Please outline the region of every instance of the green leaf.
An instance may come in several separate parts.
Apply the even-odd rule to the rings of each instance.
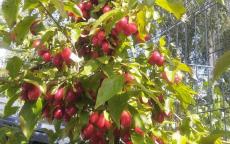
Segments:
[[[156,0],[155,2],[156,4],[164,9],[169,12],[173,14],[174,14],[177,19],[180,19],[182,16],[186,11],[186,10],[184,6],[184,0]]]
[[[21,44],[24,40],[24,39],[28,33],[30,29],[31,24],[32,24],[35,19],[36,18],[32,16],[28,16],[26,17],[21,21],[18,23],[14,29],[15,34],[16,36],[16,40],[17,44]]]
[[[224,136],[225,134],[228,138],[230,136],[230,132],[228,131],[223,131],[217,130],[215,131],[214,131],[209,135],[206,137],[201,138],[199,142],[199,144],[215,144],[215,143],[219,138]]]
[[[37,7],[38,7],[39,3],[39,1],[37,0],[24,0],[24,7],[23,8],[24,10],[29,9],[33,9]]]
[[[97,58],[98,61],[103,64],[108,64],[110,59],[110,57],[108,56],[105,56]]]
[[[143,10],[142,10],[137,13],[137,17],[138,31],[141,39],[144,39],[144,35],[142,35],[146,33],[146,29],[145,28],[147,24],[145,15],[146,15],[144,7]]]
[[[79,38],[81,33],[81,29],[78,27],[73,28],[75,29],[71,29],[71,42],[74,44]]]
[[[117,126],[118,128],[120,124],[120,116],[125,107],[126,107],[128,99],[129,99],[129,95],[128,97],[127,93],[123,93],[125,94],[117,95],[115,96],[108,101],[108,105],[110,114],[112,118],[115,122]]]
[[[186,109],[188,105],[194,104],[195,102],[194,98],[193,100],[193,95],[194,95],[197,93],[192,90],[192,89],[185,85],[181,83],[182,84],[177,84],[172,86],[175,92],[175,96],[179,99],[182,104],[182,106]]]
[[[18,14],[20,0],[3,0],[2,6],[2,10],[4,18],[6,21],[9,27],[13,27],[16,23],[16,21]]]
[[[87,76],[93,74],[93,72],[95,72],[99,67],[99,63],[97,61],[93,60],[89,60],[85,65],[83,71],[82,70],[81,74]]]
[[[55,31],[54,30],[51,30],[47,31],[43,34],[42,39],[43,43],[44,42],[51,40],[55,34]]]
[[[20,125],[22,129],[22,131],[26,138],[28,139],[30,138],[37,123],[40,117],[42,110],[42,100],[39,98],[36,102],[30,103],[32,102],[26,102],[23,106],[20,112],[20,116],[19,117],[20,121]]]
[[[52,0],[50,1],[60,13],[63,18],[66,18],[67,16],[67,14],[64,8],[64,3],[60,0]]]
[[[217,60],[213,73],[213,80],[217,80],[222,74],[224,72],[229,68],[230,68],[230,61],[229,59],[230,55],[230,51],[227,52],[226,52]]]
[[[102,83],[101,87],[100,87],[98,92],[97,97],[95,108],[97,108],[103,104],[117,94],[122,91],[124,84],[124,80],[123,76],[119,75],[115,75],[115,76],[105,79],[104,80]]]
[[[10,76],[13,78],[17,77],[19,74],[19,72],[21,68],[23,63],[21,59],[19,57],[15,56],[11,58],[10,58],[7,63],[6,69],[8,70]]]
[[[90,34],[94,34],[96,32],[96,28],[104,22],[111,18],[116,16],[117,15],[121,15],[123,12],[122,13],[120,9],[115,9],[110,11],[106,13],[105,12],[102,16],[98,17],[100,18],[96,20],[93,25],[91,29]]]
[[[144,137],[143,136],[136,133],[133,133],[131,136],[131,137],[133,144],[144,144]]]
[[[78,16],[82,17],[83,15],[81,10],[75,3],[71,2],[65,2],[64,5],[64,10],[66,10],[66,11],[74,13],[77,17]]]
[[[12,106],[16,100],[17,100],[18,96],[16,93],[14,96],[10,97],[6,104],[4,108],[4,117],[8,117],[16,113],[19,108],[18,106]]]

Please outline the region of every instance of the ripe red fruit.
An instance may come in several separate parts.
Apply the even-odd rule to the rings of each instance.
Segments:
[[[64,97],[64,88],[59,88],[56,92],[54,98],[56,101],[61,101]]]
[[[96,123],[97,127],[99,128],[103,128],[105,124],[105,120],[103,112],[102,114],[100,114],[97,122]]]
[[[157,63],[161,56],[159,52],[158,51],[154,51],[150,56],[149,60],[148,61],[149,64],[153,65]]]
[[[110,121],[106,120],[105,121],[104,127],[108,130],[112,127],[112,125]]]
[[[46,52],[42,54],[42,59],[46,62],[50,62],[51,60],[51,53],[50,52]]]
[[[83,130],[82,134],[84,139],[90,139],[93,135],[95,133],[95,129],[93,125],[92,124],[88,124]]]
[[[105,36],[106,36],[104,31],[100,31],[96,34],[98,39],[99,43],[103,41],[104,39],[105,41]]]
[[[74,93],[72,89],[69,89],[67,92],[65,99],[66,102],[68,103],[72,103],[76,101],[77,100],[77,96],[76,93]]]
[[[43,109],[42,116],[45,118],[50,118],[50,110],[48,106],[47,106]]]
[[[75,106],[68,106],[67,108],[66,106],[65,113],[69,115],[68,116],[72,117],[74,115],[77,113],[77,110]]]
[[[39,49],[37,52],[38,55],[42,57],[43,55],[44,54],[48,52],[48,50],[46,49]]]
[[[156,114],[154,118],[154,120],[160,123],[162,123],[164,120],[165,113],[164,112],[160,112]]]
[[[104,6],[102,12],[103,10],[103,13],[109,12],[111,9],[109,5],[106,5]]]
[[[106,54],[108,54],[110,51],[110,44],[106,41],[105,40],[102,44],[102,51]]]
[[[63,60],[68,61],[70,60],[71,50],[70,48],[64,48],[61,53],[61,55],[63,59]]]
[[[92,4],[89,0],[87,3],[86,1],[83,5],[83,9],[88,11],[91,10],[92,6]]]
[[[39,39],[37,39],[33,41],[32,46],[34,48],[38,48],[42,45],[42,41]]]
[[[122,135],[122,140],[125,142],[129,142],[130,141],[130,137],[131,137],[130,133],[128,131],[126,132]]]
[[[113,28],[111,32],[112,36],[117,37],[119,33],[117,32],[115,28]]]
[[[63,61],[62,57],[60,53],[56,54],[53,58],[52,61],[55,66],[59,68],[62,67],[63,63]]]
[[[129,128],[130,127],[132,122],[132,118],[130,112],[128,111],[123,111],[120,117],[120,124],[122,128]]]
[[[31,88],[28,92],[28,97],[29,101],[36,101],[41,94],[41,92],[40,88],[34,85],[33,84],[32,90]]]
[[[135,79],[133,75],[129,73],[125,73],[124,75],[125,83],[131,84]]]
[[[157,66],[163,66],[164,65],[164,61],[165,61],[163,56],[160,56],[160,57],[157,62],[156,61]]]
[[[99,42],[97,41],[99,41],[96,35],[95,36],[94,35],[92,39],[92,43],[94,46],[98,46],[99,44]]]
[[[86,19],[89,19],[90,17],[90,13],[88,11],[84,10],[82,10],[83,17]]]
[[[92,3],[96,5],[98,4],[98,0],[91,0]]]
[[[119,21],[118,22],[115,26],[115,28],[117,32],[121,32],[122,30],[126,29],[126,28],[128,24],[128,18],[126,17],[124,17]]]
[[[63,113],[62,109],[58,108],[54,111],[54,115],[53,113],[55,119],[59,119],[58,120],[62,119],[63,115]]]
[[[140,128],[139,127],[135,127],[134,131],[138,134],[143,136],[144,135],[144,131]]]
[[[95,112],[91,114],[89,120],[90,123],[94,124],[98,121],[99,117],[99,116],[98,112]]]
[[[128,36],[129,36],[137,32],[137,27],[135,23],[130,23],[126,25],[126,26],[123,30],[124,34]]]

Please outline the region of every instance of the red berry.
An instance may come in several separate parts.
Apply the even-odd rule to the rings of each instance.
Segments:
[[[112,127],[112,125],[110,121],[106,120],[105,121],[104,127],[108,130]]]
[[[105,40],[102,44],[102,51],[106,54],[108,54],[110,51],[110,44],[106,41]]]
[[[46,62],[52,61],[51,60],[51,56],[50,52],[45,52],[44,54],[43,52],[42,59]]]
[[[128,24],[127,24],[125,28],[123,30],[125,35],[129,36],[137,32],[137,27],[135,23],[130,23]]]
[[[157,63],[161,56],[159,52],[158,51],[154,51],[150,56],[149,61],[148,59],[148,63],[152,65]]]
[[[104,31],[99,31],[97,34],[97,36],[99,43],[103,41],[104,39],[105,41],[105,36],[106,36]]]
[[[133,82],[135,79],[133,75],[129,73],[125,73],[124,76],[125,82],[129,84]]]
[[[53,101],[52,105],[56,108],[60,108],[63,107],[63,103],[64,105],[63,101],[55,101],[57,100]]]
[[[40,88],[34,85],[33,88],[28,91],[28,97],[29,101],[36,101],[41,94],[41,92]]]
[[[90,17],[90,13],[88,11],[84,10],[82,10],[83,17],[86,19],[89,19]]]
[[[118,22],[115,26],[115,28],[117,32],[122,32],[120,31],[125,30],[128,24],[128,18],[126,17],[124,17],[119,21]]]
[[[111,9],[109,5],[106,5],[104,6],[102,12],[103,10],[103,13],[109,12]]]
[[[75,106],[70,106],[65,109],[65,113],[69,115],[71,117],[76,114],[77,110]]]
[[[54,98],[56,101],[61,101],[64,97],[64,88],[59,88],[56,92]]]
[[[76,101],[78,96],[77,97],[76,93],[74,93],[72,89],[69,89],[67,92],[65,99],[66,102],[68,103],[72,103]]]
[[[164,120],[165,113],[163,112],[159,112],[159,113],[155,115],[154,120],[160,123],[162,123]]]
[[[32,46],[34,48],[39,48],[41,46],[42,42],[40,39],[37,39],[33,41]]]
[[[84,4],[83,3],[79,3],[78,6],[81,10],[84,10]]]
[[[54,111],[54,118],[59,120],[62,119],[63,115],[63,113],[62,109],[58,108]]]
[[[89,139],[93,136],[95,132],[95,128],[94,127],[92,124],[88,124],[83,130],[82,134],[84,139]]]
[[[97,128],[103,128],[105,124],[105,121],[104,114],[100,114],[97,122],[96,121],[96,125],[99,127]]]
[[[71,50],[70,48],[64,48],[61,53],[62,58],[66,61],[69,61],[70,60]]]
[[[63,61],[62,57],[60,53],[56,54],[53,58],[52,61],[55,66],[59,68],[62,67],[63,63]]]
[[[89,0],[87,3],[86,1],[83,5],[84,9],[88,11],[91,10],[92,6],[92,4]]]
[[[92,44],[95,46],[98,46],[99,45],[97,36],[93,36],[92,40]]]
[[[72,118],[66,113],[65,112],[63,118],[65,122],[70,122],[68,121]]]
[[[120,124],[122,128],[129,128],[130,127],[132,122],[132,118],[130,112],[128,111],[123,111],[120,117]]]
[[[48,52],[48,50],[46,49],[39,49],[37,52],[38,55],[42,57],[43,55],[44,54]]]
[[[98,121],[99,117],[99,116],[98,112],[95,112],[91,114],[89,120],[90,123],[94,124]]]
[[[143,136],[144,135],[144,131],[140,128],[139,127],[135,127],[134,131],[138,134]]]
[[[111,34],[113,35],[111,36],[117,37],[119,33],[117,32],[115,28],[113,28]]]
[[[122,140],[125,142],[129,142],[130,140],[130,138],[131,136],[129,132],[125,132],[122,136]]]
[[[156,61],[157,66],[163,66],[164,65],[164,61],[165,61],[163,56],[160,56],[160,57],[157,62]]]

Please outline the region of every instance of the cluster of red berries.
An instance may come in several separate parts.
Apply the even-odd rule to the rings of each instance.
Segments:
[[[75,85],[76,91],[74,92],[73,88],[68,88],[66,91],[64,87],[59,88],[55,93],[56,94],[52,94],[49,92],[47,92],[45,97],[46,103],[46,105],[43,110],[43,116],[49,120],[51,119],[52,120],[53,118],[58,120],[62,120],[62,119],[67,122],[77,113],[77,109],[75,105],[76,102],[83,92],[83,88],[79,85]]]
[[[36,101],[41,94],[41,92],[40,88],[36,86],[33,84],[25,82],[25,83],[22,84],[22,88],[21,95],[20,94],[21,99],[25,100],[26,101],[32,101],[30,102]]]
[[[116,128],[114,131],[115,140],[116,139],[120,139],[124,142],[122,143],[128,144],[132,144],[131,137],[131,133],[130,135],[132,122],[132,117],[130,113],[130,112],[125,110],[125,111],[122,112],[120,118],[120,129]],[[135,127],[134,129],[134,133],[135,132],[140,135],[143,136],[144,136],[144,132],[141,128],[137,127]]]
[[[158,66],[163,66],[165,61],[164,56],[163,56],[157,51],[153,51],[151,55],[150,56],[149,61],[148,59],[148,63],[152,65],[156,64]]]
[[[92,44],[95,46],[101,47],[102,50],[104,54],[109,54],[110,50],[110,45],[108,41],[106,40],[106,36],[104,31],[102,30],[98,31],[93,37],[92,40]]]
[[[71,53],[72,53],[70,48],[65,48],[60,52],[53,56],[52,55],[51,53],[47,48],[42,42],[40,39],[37,39],[33,41],[32,47],[36,48],[37,50],[38,55],[46,62],[48,62],[52,61],[54,65],[55,66],[59,68],[63,67],[64,61],[66,65],[70,65],[71,61],[70,59]]]
[[[105,118],[104,113],[99,114],[98,112],[94,112],[90,115],[88,124],[86,126],[82,131],[82,136],[84,140],[89,140],[90,142],[90,144],[106,144],[105,134],[112,126],[111,122]]]
[[[122,32],[127,36],[129,36],[133,34],[137,33],[137,25],[134,23],[129,23],[129,21],[128,17],[123,17],[121,20],[116,23],[115,28],[112,29],[112,34],[113,36],[117,36],[118,34]]]

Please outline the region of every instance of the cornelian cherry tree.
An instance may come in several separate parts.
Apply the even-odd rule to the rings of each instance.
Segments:
[[[192,117],[187,110],[188,106],[194,103],[193,96],[196,93],[182,82],[182,76],[191,74],[190,68],[181,62],[179,58],[174,58],[163,37],[156,42],[151,40],[151,35],[157,31],[156,26],[164,21],[163,17],[159,11],[165,10],[172,14],[179,20],[185,12],[183,1],[171,0],[145,0],[141,1],[133,0],[57,0],[3,0],[2,9],[5,20],[0,29],[5,43],[18,50],[18,54],[7,61],[8,77],[1,81],[1,89],[9,99],[5,107],[4,116],[7,117],[19,111],[20,125],[25,138],[29,139],[39,121],[44,120],[55,125],[55,131],[47,131],[51,143],[59,138],[68,137],[72,143],[84,143],[96,144],[115,143],[130,144],[155,143],[159,144],[168,143],[192,142],[199,141],[206,135],[205,129],[196,117]],[[174,115],[176,105],[185,115],[185,121],[179,117]],[[12,104],[18,100],[21,107],[16,107]]]

